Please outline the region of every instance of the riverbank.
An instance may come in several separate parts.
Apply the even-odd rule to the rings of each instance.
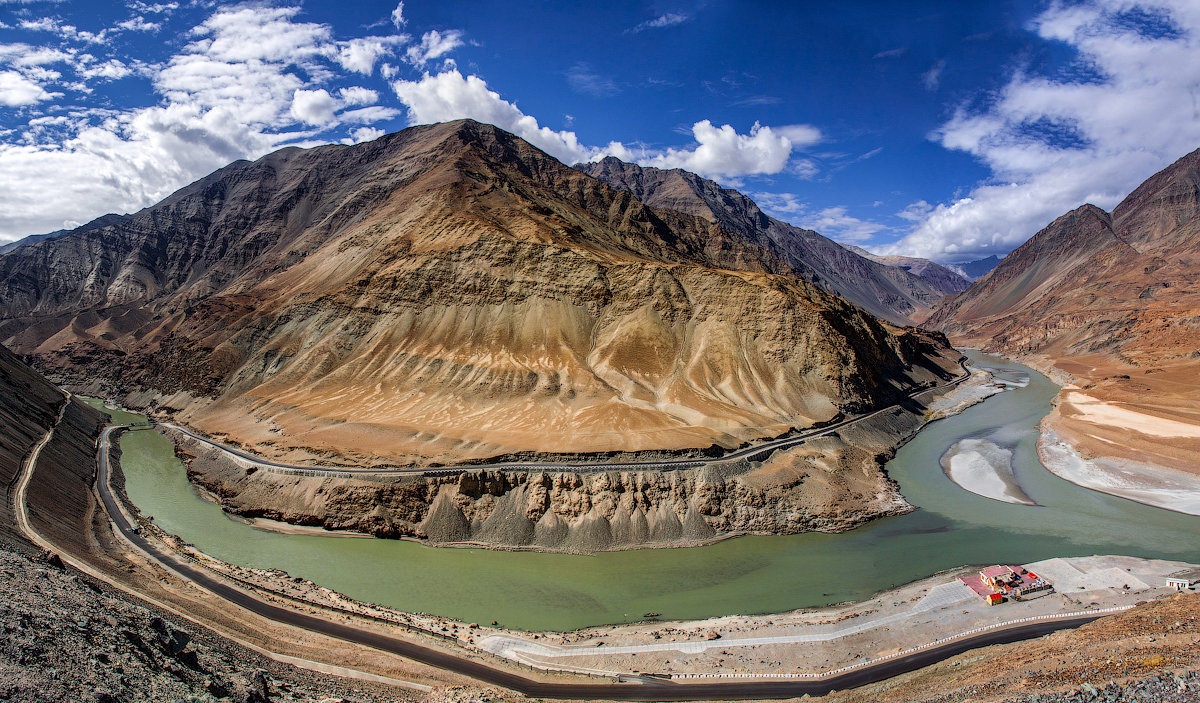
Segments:
[[[1146,368],[1119,363],[1101,354],[1057,359],[1038,357],[1021,360],[1051,376],[1062,386],[1051,411],[1041,422],[1042,435],[1038,445],[1039,457],[1048,470],[1076,485],[1169,510],[1200,516],[1200,406],[1195,402],[1200,395],[1200,364],[1190,360]]]
[[[1111,556],[1048,559],[1024,565],[1054,585],[1055,593],[1033,600],[991,607],[957,579],[977,574],[979,566],[965,566],[873,595],[870,599],[823,608],[807,608],[767,615],[733,615],[693,621],[659,620],[652,612],[636,623],[591,627],[572,631],[531,633],[484,623],[470,623],[430,614],[405,612],[355,600],[333,590],[273,569],[248,569],[217,560],[148,524],[147,529],[176,553],[239,584],[304,610],[329,617],[364,619],[398,629],[424,641],[537,669],[607,676],[631,675],[637,672],[682,676],[717,674],[749,678],[818,673],[876,659],[960,633],[1027,619],[1124,608],[1173,594],[1163,577],[1193,565],[1183,562]]]
[[[1003,389],[978,370],[969,380],[920,392],[898,405],[768,442],[761,453],[752,445],[725,457],[711,457],[679,466],[661,465],[662,457],[631,458],[627,464],[556,470],[541,462],[523,470],[518,463],[489,467],[445,467],[434,472],[350,473],[274,466],[171,426],[164,426],[192,481],[229,513],[278,531],[280,522],[300,526],[305,534],[347,530],[385,538],[418,540],[431,545],[545,552],[588,553],[664,547],[681,548],[709,545],[734,536],[844,532],[879,519],[913,510],[882,470],[882,464],[929,420],[951,416]]]

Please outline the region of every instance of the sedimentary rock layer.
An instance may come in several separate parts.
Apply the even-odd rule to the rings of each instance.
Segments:
[[[656,208],[557,161],[509,133],[469,121],[413,128],[361,145],[282,150],[252,163],[238,162],[125,219],[17,248],[0,259],[0,336],[66,382],[115,395],[274,457],[365,464],[457,461],[519,451],[592,451],[731,446],[886,402],[947,375],[955,357],[940,337],[889,326],[804,280],[779,254],[698,215]]]

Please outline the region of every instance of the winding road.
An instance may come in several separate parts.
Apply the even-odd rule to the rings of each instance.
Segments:
[[[338,477],[350,477],[356,475],[397,475],[454,473],[481,470],[542,470],[579,472],[630,469],[672,470],[698,467],[743,459],[761,459],[777,450],[792,447],[812,438],[829,435],[843,428],[893,410],[920,395],[954,387],[971,376],[964,362],[960,362],[963,372],[945,383],[909,393],[902,401],[833,424],[737,449],[720,456],[608,463],[592,462],[502,462],[458,465],[441,467],[374,469],[319,467],[281,463],[263,458],[219,442],[181,426],[170,423],[158,423],[201,442],[265,468],[289,473]]]
[[[147,540],[130,520],[110,486],[110,459],[112,435],[128,426],[107,426],[98,443],[96,490],[115,528],[131,545],[179,577],[240,608],[273,621],[384,651],[515,691],[532,698],[638,701],[728,700],[791,698],[806,694],[817,695],[876,682],[929,665],[977,647],[1017,641],[1084,624],[1098,618],[1099,614],[1024,624],[955,640],[941,645],[836,674],[799,680],[705,680],[693,683],[675,682],[651,675],[632,675],[615,682],[580,683],[539,681],[482,662],[393,637],[274,605],[249,592],[232,586],[179,559]],[[53,426],[24,461],[14,497],[18,525],[35,543],[48,548],[54,547],[32,529],[28,521],[25,495],[34,475],[38,456],[53,434]],[[858,421],[891,408],[885,408],[852,421]],[[66,402],[56,418],[55,428],[62,417]],[[835,426],[820,430],[824,432],[835,430]]]
[[[122,427],[108,427],[99,442],[97,489],[114,525],[129,542],[174,573],[234,605],[271,620],[387,652],[516,691],[531,698],[638,701],[733,700],[787,698],[825,693],[875,682],[928,665],[976,647],[1017,641],[1092,622],[1096,616],[1028,624],[964,639],[827,678],[803,680],[760,681],[706,681],[698,683],[678,683],[644,675],[623,683],[573,683],[540,681],[447,652],[425,647],[410,641],[362,629],[273,605],[246,591],[228,585],[163,551],[147,540],[129,522],[109,486],[109,454],[111,434]]]

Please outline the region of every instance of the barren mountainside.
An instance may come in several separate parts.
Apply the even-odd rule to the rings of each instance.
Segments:
[[[1055,220],[936,313],[928,322],[956,338],[1007,354],[1037,353],[1057,357],[1101,353],[1136,367],[1189,359],[1197,347],[1197,315],[1200,311],[1200,294],[1196,285],[1200,272],[1200,154],[1197,150],[1146,181],[1109,213],[1087,204]]]
[[[650,206],[680,211],[703,218],[775,254],[801,277],[845,299],[876,316],[900,324],[910,324],[922,320],[946,292],[936,283],[900,267],[872,260],[813,231],[799,228],[767,216],[752,200],[739,192],[680,169],[666,170],[623,162],[612,156],[598,162],[576,165],[579,169],[617,188],[628,191]]]
[[[927,259],[906,256],[890,255],[876,255],[855,246],[846,245],[848,248],[866,258],[885,265],[900,268],[924,280],[937,291],[945,296],[964,291],[972,282],[954,270]]]
[[[519,450],[584,451],[730,445],[875,405],[945,375],[951,355],[938,337],[891,327],[803,280],[785,259],[702,216],[654,207],[560,163],[517,137],[485,124],[461,122],[411,128],[361,145],[285,149],[255,161],[232,164],[118,223],[24,246],[0,257],[0,338],[63,381],[124,396],[128,403],[175,411],[188,424],[277,456],[403,461],[478,457]]]

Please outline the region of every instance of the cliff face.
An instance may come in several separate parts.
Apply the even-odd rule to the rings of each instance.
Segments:
[[[752,200],[736,190],[723,188],[716,183],[680,169],[665,170],[623,162],[611,156],[598,162],[575,165],[579,169],[616,188],[627,191],[649,206],[679,211],[700,217],[747,241],[773,253],[797,275],[841,297],[876,316],[898,324],[908,324],[923,319],[947,292],[941,284],[889,262],[885,263],[841,245],[813,231],[801,229],[767,216]]]
[[[587,553],[611,549],[686,546],[704,543],[735,534],[791,534],[810,531],[836,532],[911,509],[878,466],[892,455],[895,446],[920,428],[924,417],[922,401],[917,398],[904,412],[884,413],[805,444],[797,450],[777,453],[765,462],[735,462],[671,471],[599,471],[583,473],[545,471],[477,470],[449,474],[336,478],[304,476],[253,466],[178,432],[168,431],[193,481],[206,489],[227,511],[250,518],[265,518],[335,530],[355,530],[385,538],[418,538],[434,544],[469,543],[483,546]]]
[[[1109,213],[1087,204],[1057,219],[1008,256],[997,267],[937,312],[928,322],[958,339],[1007,354],[1037,353],[1055,358],[1100,353],[1132,366],[1146,366],[1189,359],[1199,340],[1193,322],[1200,307],[1200,290],[1196,285],[1200,270],[1200,150],[1186,156],[1145,182]]]
[[[585,451],[730,445],[880,403],[945,374],[952,356],[938,339],[890,327],[799,278],[791,260],[699,215],[656,208],[554,160],[527,143],[494,127],[466,121],[408,129],[362,145],[283,150],[252,163],[237,162],[122,221],[21,247],[0,257],[0,337],[66,382],[124,395],[131,404],[158,406],[198,428],[271,455],[302,460],[315,456],[358,462],[447,461],[517,451]]]

